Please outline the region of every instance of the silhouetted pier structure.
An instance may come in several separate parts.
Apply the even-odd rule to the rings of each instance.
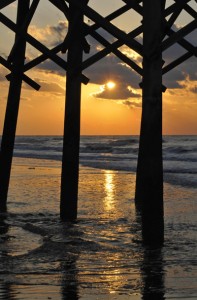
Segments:
[[[173,0],[171,4],[167,6],[165,0],[122,0],[123,6],[104,17],[97,12],[88,5],[88,0],[48,0],[64,14],[69,23],[67,35],[63,41],[52,49],[48,48],[27,32],[35,12],[39,7],[39,0],[0,0],[0,10],[13,3],[17,3],[17,17],[16,24],[0,11],[0,22],[6,26],[15,33],[15,42],[8,58],[0,57],[0,63],[12,72],[6,76],[10,83],[1,147],[0,168],[0,212],[6,211],[7,199],[18,113],[22,82],[23,80],[34,89],[39,90],[39,85],[24,73],[47,59],[51,60],[64,70],[67,77],[66,88],[66,98],[63,149],[60,210],[62,220],[74,221],[77,217],[78,179],[79,169],[80,112],[81,92],[81,83],[87,84],[89,80],[82,72],[88,67],[97,62],[108,54],[112,53],[138,73],[142,78],[140,85],[142,89],[142,114],[135,198],[137,208],[141,211],[143,228],[143,238],[146,243],[162,243],[164,236],[163,189],[162,142],[162,93],[166,89],[162,84],[162,75],[168,72],[192,56],[196,56],[196,47],[183,38],[197,27],[197,13],[189,4],[192,0]],[[110,22],[130,10],[137,12],[142,18],[142,24],[130,32],[126,33]],[[162,52],[167,49],[177,43],[186,50],[184,54],[166,66],[162,59]],[[88,53],[91,47],[85,39],[88,34],[99,42],[104,48],[97,53],[90,56],[84,61],[83,52]],[[173,24],[184,9],[192,18],[191,22],[176,31],[173,30]],[[143,60],[142,67],[118,50],[124,44],[141,56]],[[26,42],[42,53],[41,55],[31,61],[25,62],[25,56]],[[101,27],[117,40],[111,43],[96,30]],[[56,54],[68,52],[67,61]],[[84,16],[93,21],[93,25],[84,22]],[[143,33],[143,45],[137,38]]]

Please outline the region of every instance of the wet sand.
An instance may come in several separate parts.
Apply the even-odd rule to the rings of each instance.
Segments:
[[[59,214],[60,162],[15,158],[13,167],[9,194],[8,213],[1,215],[0,228],[0,299],[32,299],[80,299],[84,300],[109,299],[131,300],[146,299],[197,299],[196,274],[195,266],[196,262],[195,248],[196,244],[196,213],[195,208],[196,192],[194,188],[185,188],[165,183],[165,243],[163,247],[151,249],[143,246],[141,242],[141,224],[135,210],[134,200],[135,174],[127,172],[121,172],[88,168],[80,168],[78,221],[73,224],[60,222]]]

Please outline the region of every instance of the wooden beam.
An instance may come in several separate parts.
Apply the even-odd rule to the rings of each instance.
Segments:
[[[69,9],[67,5],[64,0],[48,0],[55,6],[57,6],[55,7],[62,11],[67,19],[69,18]]]
[[[105,17],[106,20],[110,22],[111,21],[120,16],[126,12],[131,8],[132,8],[132,3],[128,3],[110,14],[106,16]],[[94,24],[90,26],[85,29],[86,35],[88,34],[92,35],[90,34],[100,28],[100,25],[97,23]]]
[[[23,25],[20,29],[20,32],[24,34],[22,35],[26,34],[28,27],[33,17],[38,5],[40,1],[41,0],[33,0],[33,1],[29,10],[29,11],[24,20]],[[20,46],[20,42],[23,37],[21,34],[16,40],[12,49],[8,57],[9,62],[12,62],[12,59],[17,51],[17,47]]]
[[[26,64],[24,68],[24,71],[26,71],[32,68],[46,60],[48,57],[45,55],[43,54],[39,56]],[[105,18],[109,21],[113,21],[112,20],[128,10],[129,7],[130,9],[130,5],[125,5],[109,15]],[[85,34],[86,35],[90,34],[96,30],[100,27],[98,24],[94,24],[90,26],[84,24],[84,28]],[[49,1],[51,2],[65,14],[69,20],[68,12],[67,10],[68,8],[65,2],[63,0],[63,3],[65,3],[66,7],[64,7],[54,0],[53,1]],[[54,53],[55,54],[56,54],[61,51],[63,44],[62,46],[62,43],[50,50]],[[141,33],[142,31],[142,30],[138,32],[140,33],[136,33],[137,35]],[[119,47],[118,44],[117,47]],[[104,54],[103,58],[105,56]]]
[[[164,67],[162,71],[162,74],[165,74],[173,69],[177,66],[179,65],[194,55],[190,52],[188,52],[186,53]]]
[[[197,13],[191,6],[187,4],[187,5],[184,6],[184,10],[188,13],[191,14],[189,15],[195,19],[197,19]],[[179,0],[173,0],[177,3],[178,3],[181,1]],[[187,3],[191,1],[192,0],[188,0]]]
[[[84,36],[83,29],[83,14],[72,2],[69,6],[69,29],[72,28],[71,34],[72,34],[69,45],[68,52],[68,56],[67,60],[68,64],[66,86],[66,98],[65,113],[64,128],[63,149],[62,164],[61,187],[60,214],[61,219],[65,221],[72,221],[76,220],[77,216],[78,184],[79,170],[79,152],[80,130],[80,114],[81,92],[81,82],[80,77],[75,74],[75,69],[81,69],[83,49],[83,44],[82,44]]]
[[[175,6],[173,14],[170,17],[168,21],[164,22],[165,26],[164,36],[163,36],[164,38],[167,32],[173,25],[176,20],[182,11],[184,7],[187,4],[188,0],[184,0],[186,1],[182,1],[176,2],[176,8]]]
[[[45,46],[29,34],[27,32],[24,36],[23,31],[22,33],[13,22],[4,15],[1,12],[0,14],[0,21],[9,28],[13,31],[19,36],[26,38],[26,41],[42,53],[43,53],[49,58],[57,64],[62,68],[66,70],[67,66],[67,63],[62,59],[56,55]]]
[[[105,57],[107,55],[123,45],[124,45],[124,42],[117,40],[117,41],[111,44],[110,44],[104,49],[93,55],[83,62],[82,66],[82,70],[86,69],[94,63]],[[48,57],[44,54],[41,55],[30,62],[27,63],[24,68],[24,72],[32,68],[46,60]],[[108,21],[112,21],[112,20],[128,10],[129,7],[130,9],[130,5],[125,5],[116,11],[105,17]],[[84,23],[84,27],[85,35],[91,34],[94,38],[95,36],[95,30],[97,30],[100,26],[100,25],[96,23],[90,26]],[[141,34],[142,32],[142,26],[139,26],[139,27],[130,32],[128,35],[129,38],[134,38]],[[167,16],[174,12],[176,5],[177,4],[173,4],[166,9],[164,13],[166,17]],[[50,50],[51,51],[55,54],[61,51],[62,45],[62,44],[59,45]],[[130,66],[137,72],[140,74],[141,72],[141,68],[136,67],[135,65],[131,66],[132,62],[130,62]],[[64,10],[61,6],[61,11],[64,12]],[[143,8],[139,5],[139,10]],[[82,80],[83,83],[85,83],[85,80]],[[186,0],[187,2],[191,0]],[[86,83],[88,82],[87,80]]]
[[[26,75],[24,73],[22,76],[22,80],[24,81],[33,88],[33,89],[38,90],[40,89],[40,85],[38,84],[33,80]],[[6,60],[2,57],[0,55],[0,64],[1,64],[5,67],[11,71],[12,71],[12,64],[11,64]],[[11,78],[11,74],[9,74],[6,76],[7,80],[9,80],[10,82]]]
[[[110,53],[116,51],[116,49],[122,46],[123,44],[123,42],[118,40],[117,41],[111,44],[104,49],[93,55],[83,62],[82,66],[82,70],[86,69],[94,63],[98,61],[106,56]],[[142,33],[142,26],[140,26],[128,34],[128,38],[129,37],[133,38],[137,36],[141,33]],[[140,69],[136,69],[136,71],[140,73],[141,71]]]
[[[123,45],[124,43],[118,41],[110,45],[109,42],[107,48],[99,52],[98,55],[92,56],[91,58],[84,62],[84,67],[81,69],[84,69],[88,67],[93,63],[104,57],[114,50],[114,51],[119,47]],[[24,68],[24,72],[32,68],[41,63],[49,57],[43,54],[41,55],[30,62],[27,63]],[[120,8],[116,11],[105,17],[108,21],[112,21],[112,20],[128,10],[132,5],[128,4]],[[91,26],[84,24],[84,28],[85,34],[86,35],[90,34],[95,38],[96,35],[98,37],[97,33],[93,33],[100,27],[97,23]],[[128,34],[129,38],[133,38],[137,36],[142,33],[142,27],[141,25],[138,29]],[[55,54],[61,51],[62,47],[62,44],[59,45],[50,50],[51,51]],[[127,62],[134,69],[139,73],[141,72],[141,68],[134,64],[133,64],[127,60]],[[61,6],[60,5],[56,5],[59,9],[67,15],[67,11]]]
[[[77,6],[86,16],[95,22],[96,22],[103,28],[111,34],[116,38],[120,40],[129,47],[131,48],[139,54],[142,55],[142,46],[140,43],[133,39],[129,38],[127,34],[123,31],[118,28],[111,23],[109,22],[103,17],[88,6],[83,5],[83,3],[76,0],[65,0],[69,3],[71,3],[71,2]]]
[[[10,83],[6,112],[3,131],[1,144],[0,165],[0,212],[6,211],[7,207],[7,197],[10,178],[11,169],[15,137],[17,122],[20,99],[23,72],[23,68],[25,56],[26,43],[25,39],[22,39],[18,51],[15,55],[13,62],[12,71],[12,77]],[[20,29],[23,25],[24,16],[28,15],[30,0],[18,0],[17,21],[17,27]],[[17,40],[17,33],[16,38]]]
[[[142,0],[132,0],[134,1],[126,0],[121,0],[128,5],[130,5],[131,8],[135,10],[138,14],[142,15],[143,14],[143,10],[142,6],[141,6],[138,4],[142,2]]]
[[[180,43],[180,42],[186,35],[190,33],[195,29],[197,28],[197,20],[194,20],[176,32],[171,35],[170,36],[170,37],[162,42],[162,49],[165,50],[169,48],[171,46],[177,42]],[[171,30],[170,32],[172,32]]]
[[[35,67],[46,60],[49,59],[48,55],[44,54],[42,54],[30,61],[25,64],[24,69],[23,71],[25,72]],[[51,49],[50,50],[52,53],[56,54],[61,51],[62,45],[62,43],[58,45]],[[67,69],[67,64],[66,67]]]
[[[0,5],[0,9],[2,9],[12,3],[16,1],[17,0],[1,0]]]
[[[196,47],[191,44],[190,42],[185,39],[181,38],[183,39],[178,40],[178,42],[176,42],[186,50],[191,53],[191,54],[196,56],[197,52],[196,51]],[[171,28],[168,32],[168,35],[171,36],[171,35],[175,34],[175,33]]]
[[[162,33],[162,21],[164,2],[156,0],[143,0],[143,44],[144,48],[143,67],[143,86],[142,109],[142,113],[140,139],[136,179],[136,191],[135,196],[136,206],[140,211],[142,219],[142,230],[143,242],[146,244],[162,244],[164,239],[163,201],[163,176],[162,153],[162,62],[162,53],[161,49]]]
[[[39,51],[44,54],[46,58],[44,60],[47,58],[49,58],[62,68],[65,70],[67,70],[67,62],[65,61],[61,58],[53,53],[54,52],[48,49],[48,48],[38,41],[33,37],[29,34],[27,33],[24,35],[11,20],[1,13],[0,14],[0,22],[1,22],[13,31],[19,36],[24,36],[29,44],[30,44],[34,47]],[[82,75],[81,74],[81,79],[86,85],[89,80],[86,76]]]
[[[107,48],[108,46],[110,48],[111,52],[133,69],[139,74],[142,75],[142,71],[141,67],[138,66],[135,62],[130,59],[115,47],[111,47],[112,44],[111,44],[97,32],[96,31],[91,33],[91,35],[100,43]],[[102,55],[94,55],[94,62],[96,62],[102,58],[103,53],[102,51]],[[83,66],[85,65],[84,63]],[[89,61],[90,63],[90,60]]]
[[[82,66],[82,70],[86,69],[94,63],[98,61],[106,56],[118,48],[124,45],[124,42],[117,40],[117,41],[105,47],[106,48],[93,55],[83,62]],[[134,38],[141,34],[143,32],[142,27],[143,26],[140,26],[138,27],[129,33],[128,32],[128,37],[130,38]],[[173,4],[164,11],[164,16],[168,16],[169,15],[174,11],[176,4]],[[99,24],[95,24],[90,27],[90,29],[86,29],[87,34],[89,32],[94,38],[94,36],[92,33],[93,26],[95,30],[99,28]],[[136,70],[140,75],[141,71],[140,69],[139,69],[137,70]],[[112,20],[110,18],[110,17],[107,16],[108,21]],[[191,0],[186,0],[189,1]]]

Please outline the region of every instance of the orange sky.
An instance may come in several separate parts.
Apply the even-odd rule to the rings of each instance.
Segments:
[[[139,134],[141,111],[141,91],[138,85],[140,79],[124,65],[123,65],[115,58],[109,55],[105,60],[84,72],[90,78],[90,82],[87,86],[82,85],[81,130],[81,135],[108,134],[116,135],[127,134]],[[28,87],[24,83],[21,98],[17,134],[32,135],[62,135],[63,131],[63,126],[65,95],[65,74],[53,66],[51,71],[46,63],[32,71],[28,72],[29,76],[41,84],[41,90],[37,92]],[[196,69],[192,57],[183,67],[179,66],[176,71],[168,76],[164,77],[164,83],[169,87],[163,95],[163,134],[197,134],[197,122],[196,113],[197,109],[196,88],[197,90]],[[38,11],[30,27],[29,32],[38,38],[42,43],[51,45],[60,38],[64,37],[67,24],[62,14],[50,6],[47,15],[44,3]],[[0,125],[1,133],[5,113],[6,101],[9,85],[4,76],[10,72],[0,66],[0,83],[1,89],[0,108]],[[125,16],[118,19],[114,23],[119,26],[122,30],[129,31],[139,25],[140,19],[139,15],[134,14],[132,24],[130,24],[131,13],[127,13]],[[13,34],[1,24],[0,26],[0,33],[6,42],[0,46],[0,55],[6,56],[9,52],[13,41]],[[99,5],[98,1],[92,0],[89,5],[94,5],[99,13],[107,14],[113,9],[108,3],[105,9]],[[141,64],[140,57],[134,52],[125,47],[120,50],[139,64]],[[31,59],[39,54],[36,50],[28,45],[26,58]],[[6,10],[1,11],[14,19],[14,14],[17,8],[13,4]],[[171,48],[164,55],[167,63],[170,58],[174,59],[176,54],[176,49]],[[190,21],[184,15],[176,25],[178,26]],[[112,89],[108,89],[105,85],[108,81],[112,81],[117,85]],[[91,51],[100,50],[99,46],[93,41]],[[117,7],[121,1],[114,1]],[[49,22],[49,15],[52,16]],[[55,35],[57,31],[59,35]],[[170,3],[174,1],[167,1]]]

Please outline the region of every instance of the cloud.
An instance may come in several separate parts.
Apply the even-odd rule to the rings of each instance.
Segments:
[[[83,71],[84,74],[90,79],[90,83],[101,85],[104,85],[108,80],[114,81],[119,84],[120,87],[117,96],[121,99],[126,99],[130,92],[127,88],[129,86],[133,89],[139,89],[139,84],[141,81],[141,77],[132,69],[124,63],[119,60],[115,55],[110,54]],[[185,87],[179,83],[189,77],[191,81],[197,80],[197,61],[193,56],[191,58],[175,68],[163,76],[163,84],[169,89],[181,89]],[[67,22],[60,20],[57,26],[48,26],[44,29],[35,30],[35,34],[39,34],[41,39],[45,39],[50,45],[54,45],[60,42],[65,38],[68,26]],[[187,51],[179,45],[177,44],[164,51],[163,56],[166,65],[173,61],[185,53]],[[50,60],[47,60],[36,67],[38,69],[46,73],[57,74],[65,77],[67,72]],[[91,46],[90,54],[84,54],[84,61],[104,47],[93,38],[88,35],[87,39]],[[119,49],[138,64],[141,64],[141,58],[135,53],[125,46],[119,48]],[[98,32],[111,43],[115,39],[101,28]],[[184,37],[189,41],[195,46],[195,31]],[[109,98],[107,90],[97,93],[97,97],[103,98],[104,97]],[[58,54],[64,59],[66,58],[66,54]],[[173,26],[174,30],[177,31],[179,27]],[[138,40],[142,39],[138,36]],[[115,95],[112,97],[115,99]]]
[[[58,84],[55,82],[48,82],[44,80],[41,80],[37,78],[34,79],[41,87],[39,91],[40,92],[45,92],[58,96],[64,95],[65,94],[65,90]],[[25,83],[25,88],[27,89],[31,89],[31,87],[30,87],[26,84]]]
[[[130,109],[137,108],[141,108],[142,104],[140,100],[124,100],[126,101],[122,101],[122,105],[123,104],[130,108]]]
[[[193,81],[197,80],[197,62],[196,57],[193,56],[187,60],[170,71],[163,76],[166,87],[171,89],[178,88],[183,88],[185,87],[178,82],[184,80],[185,80],[189,77],[190,80]],[[187,52],[188,51],[177,43],[172,46],[163,52],[163,58],[165,62],[165,63],[164,67],[178,58]],[[184,38],[186,40],[192,44],[194,47],[196,44],[196,36],[197,30],[194,30]],[[178,31],[179,27],[174,25],[173,27],[174,31]]]
[[[197,85],[194,86],[189,89],[190,91],[191,92],[195,94],[197,94]]]
[[[115,83],[115,87],[112,89],[111,89],[105,84],[101,86],[100,87],[100,91],[97,92],[92,94],[93,97],[102,99],[106,99],[121,100],[131,98],[137,98],[141,97],[141,95],[137,93],[133,92],[133,91],[130,86],[127,86],[121,83]]]
[[[69,22],[60,20],[56,26],[48,25],[46,27],[42,28],[43,27],[38,27],[35,25],[30,25],[29,28],[29,34],[31,34],[34,38],[38,39],[41,43],[43,43],[49,47],[52,47],[62,42],[64,39],[67,33],[68,27],[68,23]]]
[[[42,63],[38,65],[37,65],[36,69],[40,71],[41,72],[43,72],[49,74],[54,74],[64,77],[66,76],[66,70],[65,70],[58,65],[52,61],[48,59],[49,60],[47,60]]]
[[[131,86],[136,89],[139,88],[139,84],[141,80],[140,76],[134,71],[129,67],[123,63],[117,58],[113,55],[109,55],[103,59],[97,63],[96,63],[90,67],[85,71],[85,75],[89,78],[91,83],[100,84],[104,84],[110,80],[121,84],[124,86]]]

